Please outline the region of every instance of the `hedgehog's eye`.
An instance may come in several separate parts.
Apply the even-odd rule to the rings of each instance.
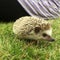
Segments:
[[[48,35],[45,33],[43,33],[42,36],[45,37]]]
[[[41,29],[40,27],[35,27],[34,31],[35,33],[39,33]]]

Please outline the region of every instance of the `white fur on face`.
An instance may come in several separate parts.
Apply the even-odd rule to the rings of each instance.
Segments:
[[[43,32],[50,36],[52,35],[52,28],[51,28],[48,30],[47,30]]]

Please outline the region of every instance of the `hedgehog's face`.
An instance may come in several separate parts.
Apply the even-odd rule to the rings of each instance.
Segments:
[[[38,36],[39,35],[40,38],[48,41],[52,41],[51,42],[55,40],[52,38],[52,28],[45,30],[42,31],[41,28],[37,27],[35,27],[35,32]]]
[[[54,38],[52,38],[52,29],[48,29],[50,30],[43,31],[42,34],[42,39],[44,39],[52,42],[53,40],[54,42]]]

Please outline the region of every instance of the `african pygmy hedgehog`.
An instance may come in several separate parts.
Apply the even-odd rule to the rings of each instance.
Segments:
[[[18,34],[18,37],[25,39],[31,39],[38,40],[42,39],[50,41],[54,41],[54,40],[51,35],[52,35],[52,29],[51,24],[47,21],[43,19],[36,17],[28,16],[24,16],[26,17],[22,17],[16,20],[16,21],[13,25],[13,31],[17,36]]]

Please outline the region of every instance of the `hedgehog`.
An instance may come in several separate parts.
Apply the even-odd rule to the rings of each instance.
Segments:
[[[13,30],[14,34],[16,34],[19,38],[26,39],[30,39],[40,41],[41,40],[54,41],[56,40],[52,37],[52,29],[51,24],[47,21],[41,18],[29,16],[25,16],[23,17],[22,17],[16,20],[13,25]]]

